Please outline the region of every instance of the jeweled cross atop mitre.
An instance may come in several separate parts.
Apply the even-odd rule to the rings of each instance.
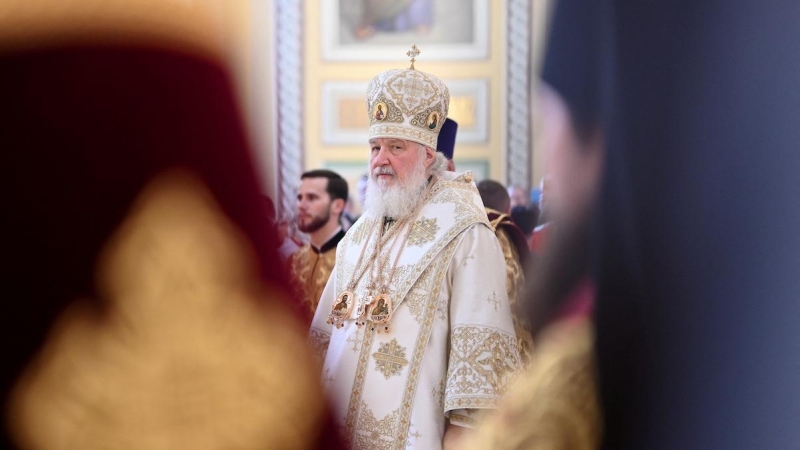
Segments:
[[[407,52],[407,54],[411,59],[411,64],[410,69],[414,70],[415,69],[414,65],[415,59],[421,52],[415,44],[410,48],[412,49]]]

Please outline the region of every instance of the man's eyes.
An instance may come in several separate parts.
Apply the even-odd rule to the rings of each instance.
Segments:
[[[390,151],[394,152],[395,153],[400,152],[404,150],[404,147],[401,145],[392,145],[390,146],[389,147]],[[379,152],[380,150],[380,146],[374,146],[370,148],[372,152]]]

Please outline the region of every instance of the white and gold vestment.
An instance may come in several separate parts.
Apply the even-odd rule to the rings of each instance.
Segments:
[[[393,262],[406,234],[405,248],[400,255],[394,276],[389,285],[393,311],[389,332],[378,326],[357,326],[355,307],[340,328],[326,322],[337,296],[347,288],[362,250],[368,244],[377,217],[363,216],[349,231],[337,248],[337,264],[325,288],[310,330],[310,340],[323,360],[323,383],[334,404],[334,413],[341,426],[342,435],[354,449],[440,449],[447,420],[461,426],[472,426],[480,410],[495,408],[520,363],[506,288],[506,267],[502,253],[470,174],[459,175],[445,172],[434,184],[424,206],[413,220],[401,225],[395,240],[387,244],[389,260]],[[374,273],[368,269],[352,291],[357,299],[366,298]]]

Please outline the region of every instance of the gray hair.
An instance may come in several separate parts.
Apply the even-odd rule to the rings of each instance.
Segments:
[[[448,164],[448,160],[444,154],[435,151],[431,149],[434,153],[435,157],[433,162],[428,170],[430,175],[437,177],[441,176],[442,173],[447,170]],[[424,151],[428,148],[420,144],[420,150],[424,155]]]

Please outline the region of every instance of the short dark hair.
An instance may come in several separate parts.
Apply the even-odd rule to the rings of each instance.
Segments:
[[[487,179],[479,182],[477,186],[480,196],[485,206],[501,213],[505,213],[509,211],[510,207],[510,197],[505,187],[500,183],[496,181]]]
[[[348,198],[348,186],[346,180],[335,172],[325,169],[318,169],[304,172],[300,179],[313,178],[326,178],[328,181],[326,191],[332,200],[341,199],[346,202]]]
[[[534,205],[526,206],[519,205],[512,208],[510,215],[517,226],[522,230],[526,237],[530,237],[536,226],[539,215],[538,207]]]

